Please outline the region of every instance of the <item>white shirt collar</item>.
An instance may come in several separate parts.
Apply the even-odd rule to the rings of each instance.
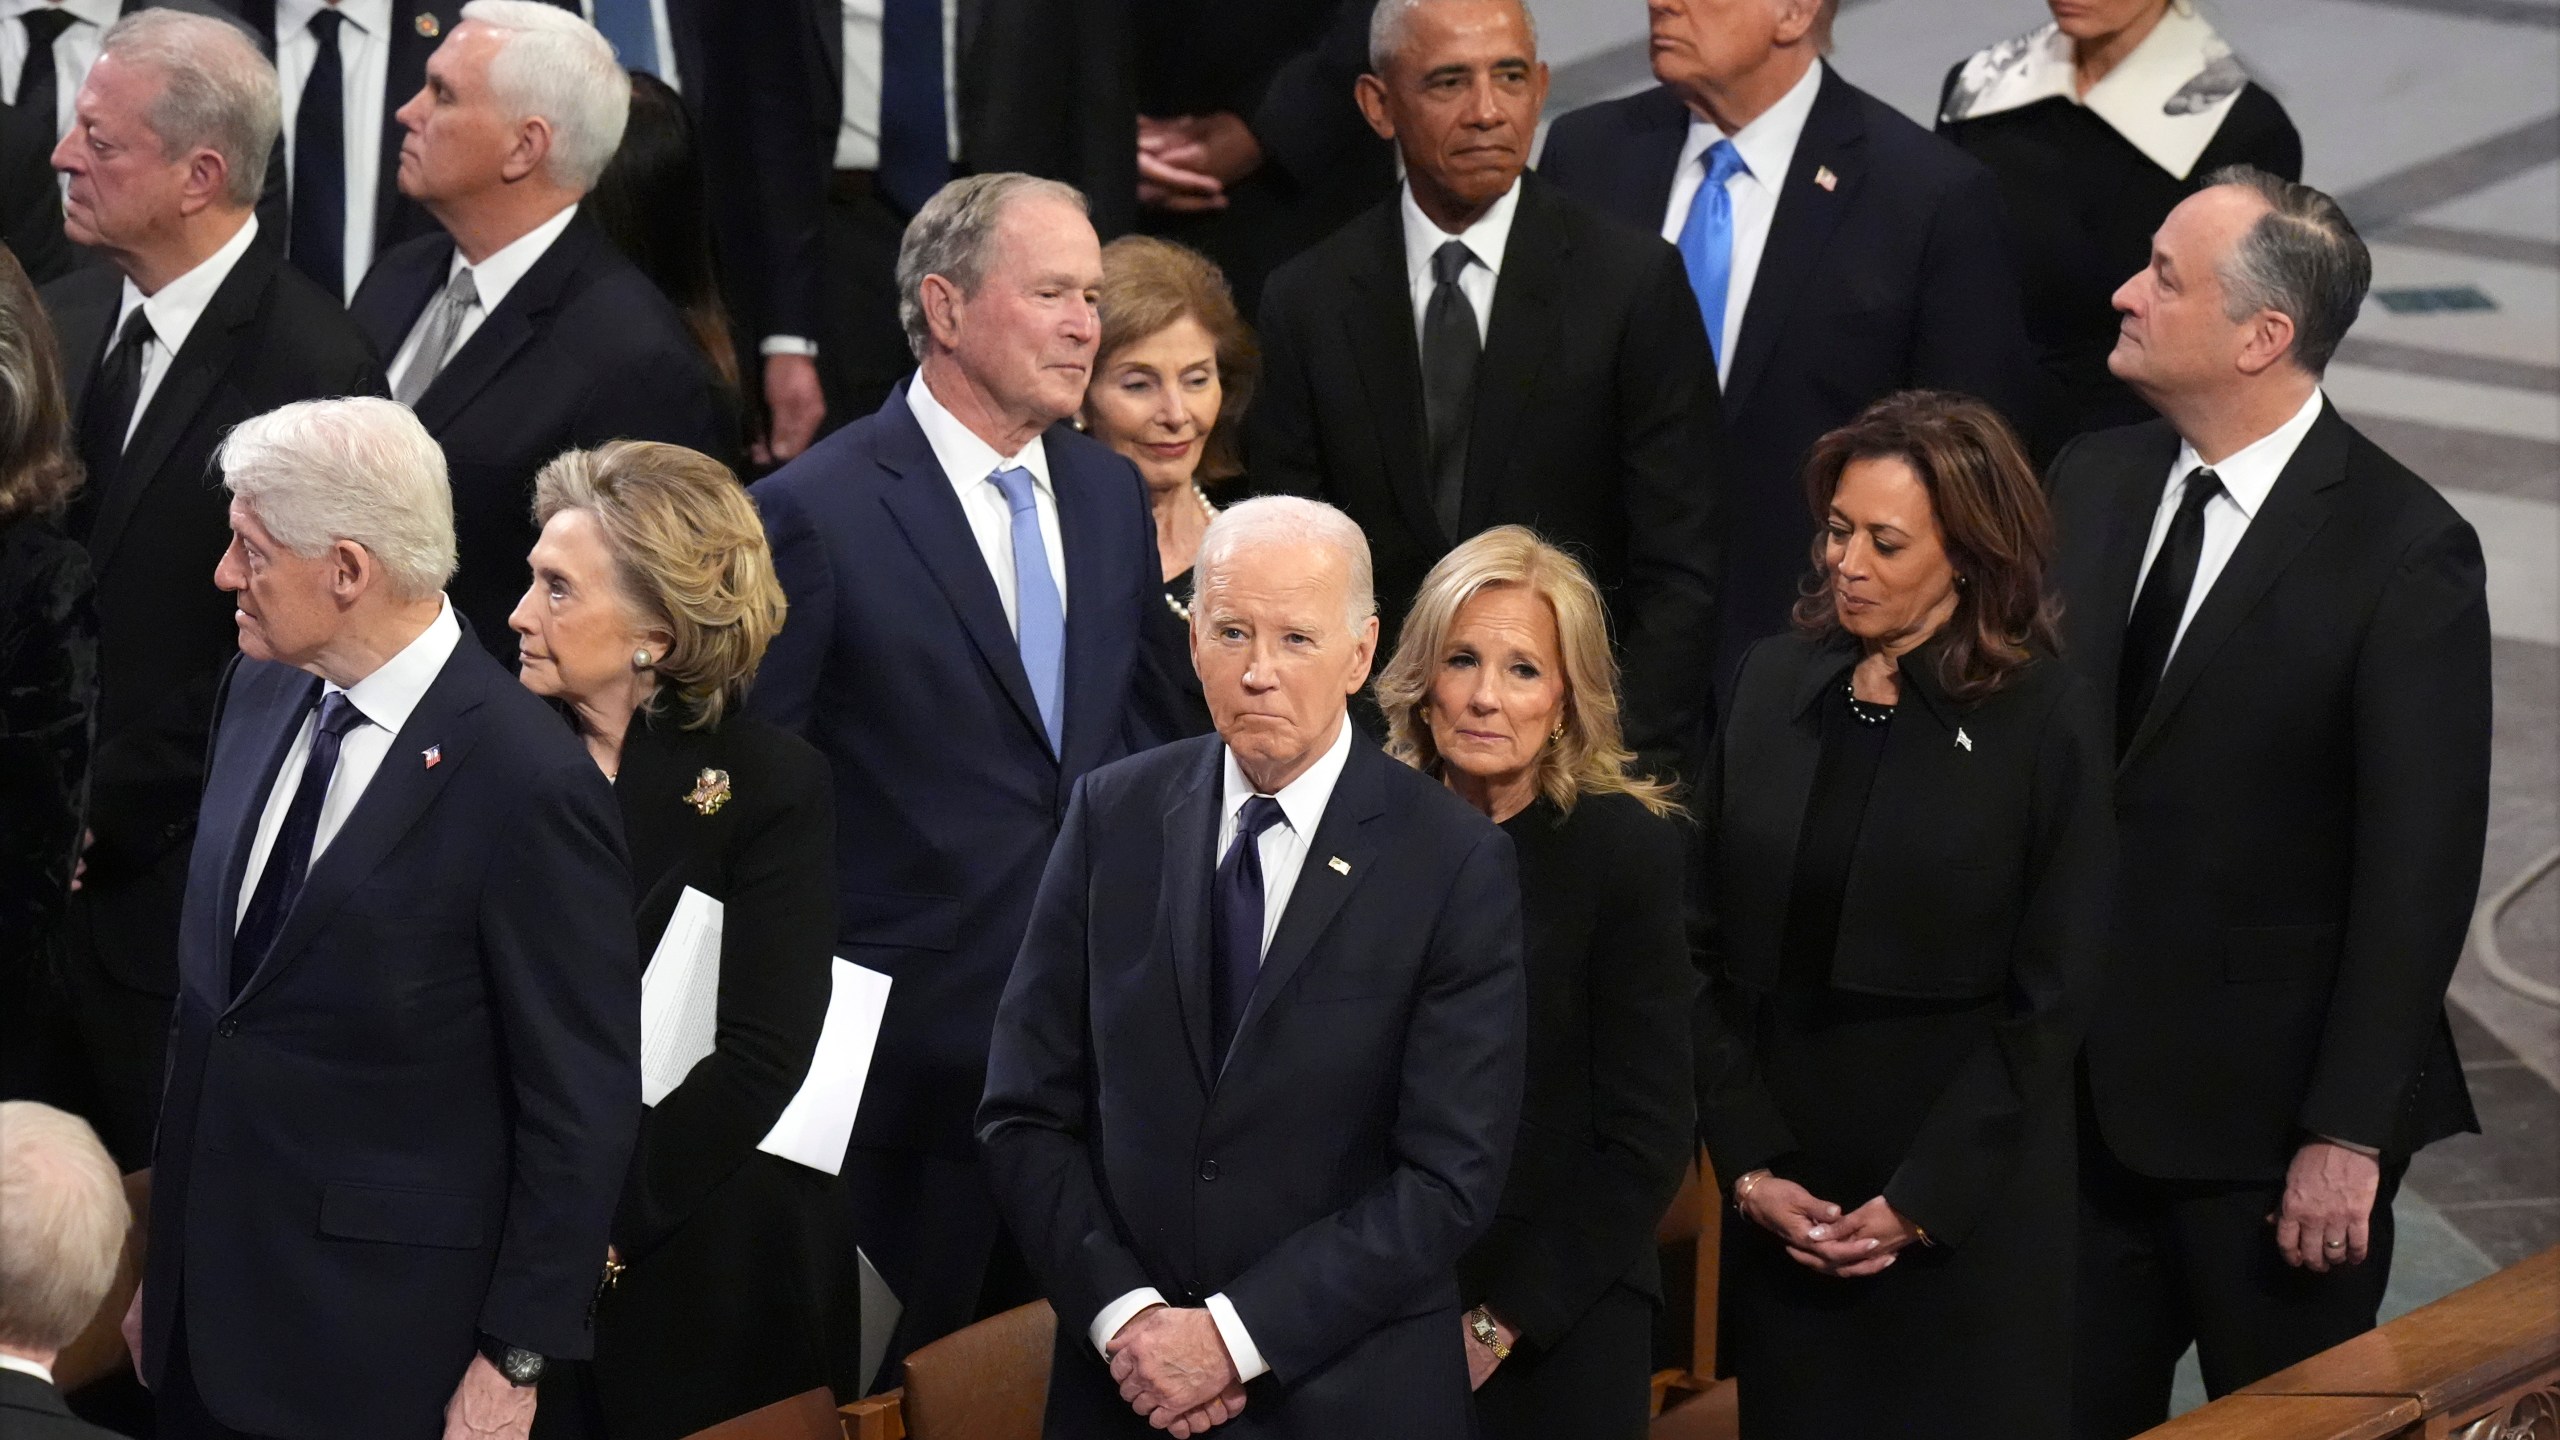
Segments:
[[[2252,521],[2320,414],[2323,403],[2321,392],[2316,388],[2297,412],[2279,427],[2210,467],[2222,485],[2227,497]],[[2169,477],[2170,493],[2179,493],[2187,476],[2205,465],[2190,444],[2182,443]]]
[[[468,264],[457,246],[449,266],[448,281],[466,267],[474,273],[474,287],[482,315],[493,314],[505,297],[559,238],[576,214],[580,206],[575,202],[475,265]]]
[[[1976,53],[1965,62],[1941,112],[1951,122],[2001,113],[2057,97],[2083,105],[2171,176],[2186,179],[2250,78],[2228,45],[2199,13],[2172,6],[2139,45],[2083,96],[2078,94],[2072,41],[2053,23]]]
[[[21,18],[30,13],[56,8],[102,30],[113,24],[121,15],[121,0],[64,0],[60,5],[50,5],[41,0],[0,0],[0,18]]]
[[[367,721],[396,736],[444,667],[461,639],[461,629],[448,599],[440,596],[440,610],[431,624],[399,652],[344,692]],[[326,684],[324,694],[341,688]]]
[[[1286,823],[1298,836],[1311,839],[1348,760],[1354,726],[1345,712],[1339,724],[1336,737],[1328,750],[1273,797],[1279,802]],[[1223,748],[1222,825],[1232,824],[1247,799],[1259,793],[1244,773],[1232,750]]]
[[[1782,187],[1821,86],[1826,66],[1818,60],[1780,99],[1730,137],[1751,176],[1773,192]],[[1716,141],[1727,138],[1721,128],[1693,113],[1675,174],[1687,172]]]
[[[1018,467],[1031,472],[1036,490],[1055,496],[1045,452],[1045,437],[1038,435],[1012,457],[1001,455],[948,411],[933,394],[920,369],[912,375],[907,388],[908,405],[951,484],[964,494],[1000,469]]]
[[[8,1370],[32,1376],[41,1380],[49,1386],[55,1384],[53,1373],[49,1368],[34,1361],[15,1355],[0,1353],[0,1370]]]
[[[1433,254],[1452,238],[1464,242],[1476,260],[1498,278],[1518,203],[1520,183],[1516,178],[1514,184],[1463,232],[1452,236],[1428,218],[1414,200],[1409,183],[1401,188],[1400,210],[1409,278],[1430,276]]]
[[[227,242],[195,267],[162,286],[158,292],[145,298],[129,275],[123,282],[117,325],[119,330],[137,304],[143,309],[158,343],[171,355],[177,354],[210,302],[255,238],[259,224],[253,213]]]
[[[369,36],[380,37],[387,36],[392,17],[392,0],[339,0],[333,8],[323,0],[276,0],[276,33],[279,38],[289,36],[307,28],[311,19],[324,9],[335,8],[349,25]]]

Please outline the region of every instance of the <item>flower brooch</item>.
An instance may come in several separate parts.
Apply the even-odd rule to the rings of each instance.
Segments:
[[[730,798],[732,793],[730,779],[724,770],[704,768],[697,776],[693,787],[683,798],[702,815],[707,817],[715,814]]]

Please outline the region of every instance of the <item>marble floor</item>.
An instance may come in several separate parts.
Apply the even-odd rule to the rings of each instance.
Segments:
[[[2256,79],[2283,101],[2305,139],[2306,180],[2338,196],[2373,248],[2376,292],[2326,378],[2329,395],[2371,438],[2437,485],[2480,531],[2489,561],[2496,690],[2493,812],[2485,851],[2481,910],[2452,989],[2450,1011],[2485,1132],[2432,1147],[2414,1162],[2398,1206],[2401,1248],[2386,1312],[2400,1313],[2560,1241],[2560,847],[2560,0],[2203,0],[2208,13]],[[1979,46],[2033,28],[2048,17],[2036,0],[1844,0],[1833,61],[1843,74],[1926,124],[1947,68]],[[1638,0],[1531,0],[1555,77],[1549,114],[1650,85]],[[2464,292],[2452,307],[2427,292]]]

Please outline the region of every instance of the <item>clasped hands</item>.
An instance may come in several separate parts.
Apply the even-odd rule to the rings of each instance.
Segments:
[[[1841,1206],[1818,1198],[1800,1185],[1761,1170],[1737,1185],[1737,1208],[1748,1218],[1783,1241],[1789,1258],[1810,1269],[1839,1278],[1858,1278],[1879,1273],[1894,1264],[1900,1250],[1920,1240],[1922,1232],[1894,1210],[1880,1194],[1844,1216]]]
[[[1138,193],[1142,205],[1175,213],[1197,213],[1224,209],[1228,203],[1225,188],[1259,170],[1264,157],[1260,144],[1242,118],[1230,111],[1203,115],[1139,118]]]
[[[1247,1395],[1222,1337],[1208,1309],[1153,1305],[1133,1317],[1105,1345],[1111,1377],[1119,1383],[1119,1393],[1150,1425],[1179,1437],[1201,1435],[1244,1411]]]

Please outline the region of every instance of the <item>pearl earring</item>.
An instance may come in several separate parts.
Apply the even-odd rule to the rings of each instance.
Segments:
[[[652,667],[652,657],[644,646],[635,650],[632,657],[632,664],[635,671],[646,671]]]
[[[1560,720],[1551,732],[1551,741],[1560,742],[1564,739],[1566,731],[1566,725]]]

